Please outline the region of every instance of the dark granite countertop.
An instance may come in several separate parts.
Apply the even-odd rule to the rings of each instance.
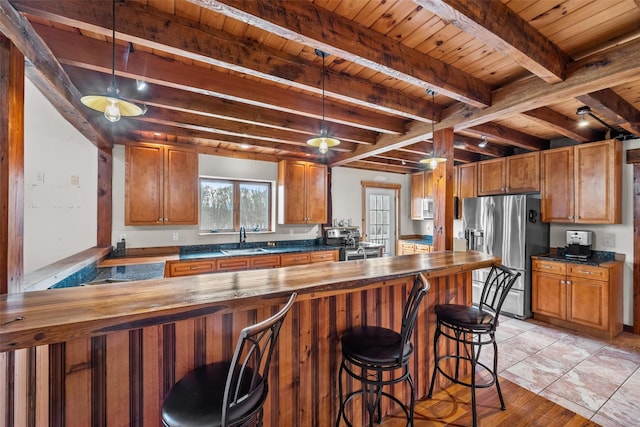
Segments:
[[[421,238],[403,239],[400,240],[418,244],[432,245],[433,243],[433,236],[431,235],[426,235]]]
[[[591,256],[584,260],[578,259],[567,258],[565,248],[557,248],[549,253],[535,256],[537,259],[578,264],[585,265],[599,266],[602,263],[614,261],[616,260],[615,253],[606,251],[592,251]]]
[[[279,241],[274,242],[270,246],[268,242],[258,242],[244,243],[241,248],[236,244],[206,245],[185,246],[180,248],[180,252],[179,256],[180,260],[245,256],[256,256],[261,255],[319,251],[335,250],[339,248],[334,246],[326,245],[321,243],[321,239],[313,239],[311,240]],[[259,252],[244,253],[240,252],[232,253],[239,249],[254,250],[259,249]]]

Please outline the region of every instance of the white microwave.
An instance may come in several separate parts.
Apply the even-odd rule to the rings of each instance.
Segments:
[[[434,215],[434,203],[433,198],[424,198],[423,201],[422,205],[423,209],[423,219],[433,219]]]

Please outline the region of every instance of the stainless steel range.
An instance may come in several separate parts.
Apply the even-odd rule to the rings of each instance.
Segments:
[[[339,248],[339,261],[363,259],[382,257],[383,253],[384,245],[365,242],[361,242],[361,234],[358,227],[329,227],[325,229],[325,243]]]

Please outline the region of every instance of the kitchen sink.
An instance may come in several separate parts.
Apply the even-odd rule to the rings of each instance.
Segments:
[[[222,253],[226,255],[243,255],[260,254],[268,252],[266,249],[262,248],[241,248],[237,249],[227,249],[221,250]]]

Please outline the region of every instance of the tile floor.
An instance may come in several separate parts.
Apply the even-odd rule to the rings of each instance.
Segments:
[[[640,426],[640,335],[624,333],[610,341],[599,339],[530,319],[523,321],[503,316],[497,330],[497,338],[499,349],[499,366],[500,376],[509,380],[605,427],[617,427]],[[483,350],[482,359],[491,360],[491,354]]]

